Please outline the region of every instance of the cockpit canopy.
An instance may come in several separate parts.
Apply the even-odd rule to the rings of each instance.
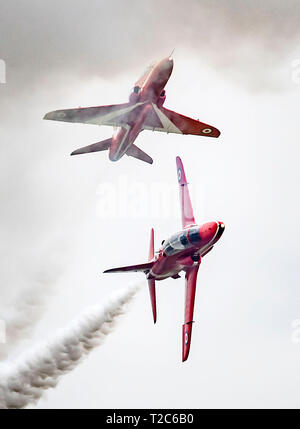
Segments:
[[[136,85],[135,85],[131,92],[129,97],[129,101],[135,103],[133,102],[137,102],[140,94],[140,90],[141,90],[140,86]]]
[[[186,230],[181,231],[175,234],[163,243],[163,250],[166,255],[170,256],[180,252],[186,249],[193,248],[191,247],[199,246],[201,242],[199,227],[192,227]]]
[[[165,92],[164,88],[160,94],[159,98],[157,102],[158,107],[162,107],[166,99],[166,90]]]

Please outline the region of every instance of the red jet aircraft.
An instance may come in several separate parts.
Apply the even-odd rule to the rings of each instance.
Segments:
[[[181,160],[178,156],[176,159],[178,180],[179,184],[182,221],[182,230],[173,235],[168,239],[163,241],[161,246],[158,252],[154,253],[154,231],[152,228],[151,233],[149,257],[149,262],[142,264],[111,269],[103,272],[105,273],[120,272],[128,272],[132,271],[145,273],[148,280],[154,323],[156,323],[156,299],[155,280],[161,280],[171,277],[175,279],[180,278],[179,274],[180,270],[185,272],[186,293],[185,294],[185,318],[183,328],[183,338],[182,361],[187,360],[189,354],[192,328],[197,275],[202,257],[212,250],[215,244],[220,238],[224,232],[225,226],[223,222],[212,221],[201,225],[196,225],[194,217],[188,187],[183,165]]]
[[[129,102],[122,104],[92,107],[60,110],[47,113],[43,119],[68,122],[111,126],[116,127],[112,138],[75,150],[71,155],[108,150],[110,161],[117,161],[125,154],[137,158],[150,164],[154,163],[152,158],[133,144],[139,133],[144,129],[169,133],[188,134],[215,137],[219,137],[220,133],[218,129],[194,119],[179,114],[163,107],[166,97],[165,87],[170,77],[173,67],[173,59],[169,57],[157,63],[150,66],[136,83],[130,95]]]

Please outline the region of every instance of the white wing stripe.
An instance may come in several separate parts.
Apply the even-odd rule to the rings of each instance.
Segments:
[[[113,120],[114,118],[127,113],[133,110],[139,106],[143,104],[145,104],[145,102],[141,102],[129,106],[123,109],[117,110],[102,116],[102,115],[95,117],[90,120],[86,121],[87,124],[92,124],[103,125],[107,124],[109,125],[113,124]]]
[[[164,131],[168,133],[174,133],[183,134],[181,130],[173,124],[173,122],[165,115],[163,113],[153,102],[152,105],[155,112],[159,118],[164,128]]]

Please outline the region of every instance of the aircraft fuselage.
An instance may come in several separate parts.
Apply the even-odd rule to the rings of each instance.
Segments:
[[[215,222],[209,222],[202,225],[194,225],[179,232],[170,237],[169,239],[164,241],[155,258],[154,265],[146,276],[149,279],[161,280],[178,275],[180,271],[188,269],[199,264],[200,258],[210,251],[212,247],[220,238],[223,233],[225,228],[223,223],[214,221]]]
[[[111,161],[117,161],[127,152],[128,148],[132,145],[143,128],[143,125],[148,114],[152,109],[152,103],[158,105],[161,99],[165,87],[171,75],[173,68],[173,62],[172,58],[165,58],[152,67],[141,82],[141,86],[137,85],[134,87],[130,97],[130,102],[133,104],[138,105],[138,107],[129,112],[129,121],[128,125],[116,128],[115,132],[112,138],[112,143],[109,150],[109,157]]]

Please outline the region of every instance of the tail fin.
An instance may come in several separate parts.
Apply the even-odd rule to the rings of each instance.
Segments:
[[[154,322],[155,324],[157,319],[156,302],[156,295],[155,280],[153,279],[148,279],[148,282],[150,297],[152,308]],[[149,261],[152,261],[154,257],[154,230],[152,227],[151,232],[150,240],[149,255]]]
[[[151,164],[153,163],[153,159],[147,154],[135,145],[133,143],[129,148],[126,153],[127,155],[148,163]]]
[[[112,138],[109,138],[109,139],[99,142],[80,148],[72,152],[71,155],[75,155],[93,152],[108,150],[111,144],[112,140]]]
[[[195,223],[191,201],[188,188],[188,183],[186,179],[185,173],[182,161],[181,161],[180,157],[176,157],[177,170],[178,182],[179,182],[180,200],[182,220],[182,224],[183,228],[185,228],[190,225],[194,225]]]

